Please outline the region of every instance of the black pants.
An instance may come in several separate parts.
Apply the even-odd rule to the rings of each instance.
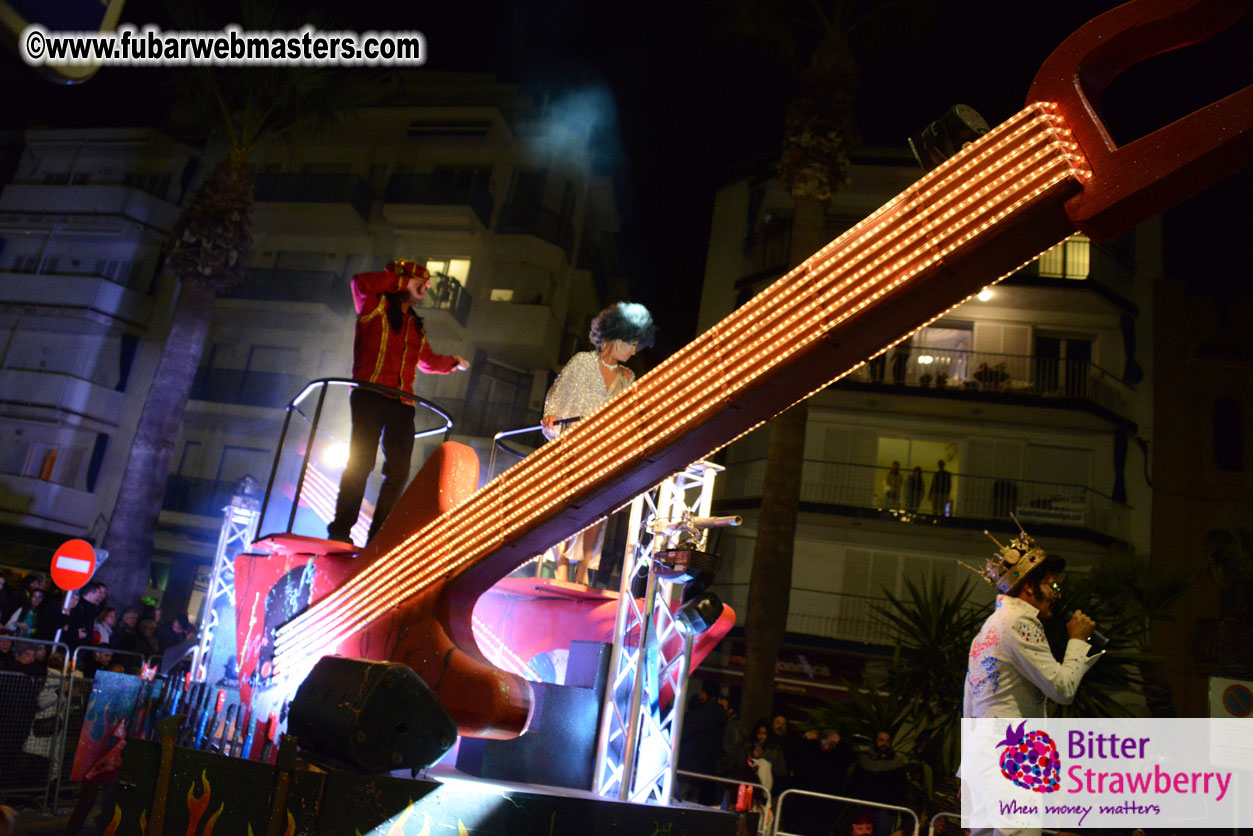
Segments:
[[[349,395],[352,425],[349,458],[341,479],[335,518],[328,527],[328,538],[346,541],[358,517],[367,480],[374,467],[381,434],[384,460],[382,470],[383,480],[376,503],[368,538],[373,538],[394,506],[407,483],[413,446],[415,406],[368,390],[356,389]]]

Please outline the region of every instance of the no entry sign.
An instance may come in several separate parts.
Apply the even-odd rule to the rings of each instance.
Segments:
[[[74,539],[62,544],[54,554],[51,563],[51,578],[59,588],[68,591],[77,590],[86,584],[91,578],[96,566],[96,554],[91,544],[84,540]]]

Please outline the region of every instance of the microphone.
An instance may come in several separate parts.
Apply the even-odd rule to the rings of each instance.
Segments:
[[[1088,640],[1089,644],[1098,650],[1104,650],[1109,643],[1109,638],[1098,630],[1094,629]],[[1075,609],[1064,606],[1062,609],[1062,615],[1063,621],[1068,623],[1075,614]]]

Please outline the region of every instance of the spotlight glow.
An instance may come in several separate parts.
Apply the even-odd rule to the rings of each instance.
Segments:
[[[343,469],[347,464],[349,456],[349,449],[348,445],[340,441],[336,441],[327,446],[324,450],[321,457],[323,464],[332,469]]]
[[[977,294],[977,299],[982,302],[988,302],[993,296],[993,292],[990,288],[985,288]]]

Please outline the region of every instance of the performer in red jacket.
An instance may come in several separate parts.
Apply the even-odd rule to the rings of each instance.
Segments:
[[[445,374],[469,368],[463,357],[436,354],[425,339],[422,320],[412,310],[424,297],[431,279],[428,270],[412,261],[400,259],[390,262],[384,271],[354,275],[351,284],[357,315],[354,338],[352,375],[355,380],[378,384],[413,394],[417,373]],[[409,474],[413,443],[415,408],[414,401],[357,387],[350,396],[352,427],[349,458],[341,479],[335,517],[328,527],[328,539],[351,542],[350,532],[357,519],[368,475],[374,468],[381,434],[383,455],[382,480],[367,541],[376,534],[405,487]]]

